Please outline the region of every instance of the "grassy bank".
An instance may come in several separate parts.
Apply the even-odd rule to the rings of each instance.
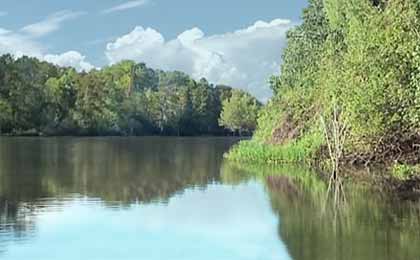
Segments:
[[[320,160],[320,149],[322,145],[321,139],[312,136],[283,146],[268,144],[263,144],[253,140],[245,140],[240,142],[236,145],[225,155],[227,162],[231,164],[246,170],[248,177],[253,175],[256,177],[264,176],[264,178],[271,176],[276,176],[282,172],[288,172],[289,167],[300,167],[305,166],[311,168],[312,165],[318,170],[323,167],[325,173],[330,171],[325,167],[328,167],[328,162]],[[379,191],[386,194],[391,194],[396,198],[403,200],[410,200],[417,201],[420,197],[420,165],[412,165],[400,163],[394,163],[389,165],[376,165],[370,168],[358,167],[353,168],[348,165],[343,164],[340,171],[342,177],[354,184],[358,183],[362,186],[366,185],[373,190]],[[327,175],[315,174],[317,171],[308,171],[298,178],[306,179],[309,172],[313,174],[312,178],[322,180],[317,178]],[[279,166],[284,171],[278,171]],[[302,171],[295,171],[299,175]]]
[[[323,138],[321,134],[317,133],[313,133],[300,139],[284,145],[267,144],[254,140],[248,140],[242,141],[233,147],[225,156],[228,159],[232,161],[265,164],[299,163],[304,163],[311,164],[317,159],[317,155],[323,143]]]

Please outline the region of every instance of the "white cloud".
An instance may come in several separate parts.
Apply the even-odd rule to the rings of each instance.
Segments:
[[[20,57],[24,55],[36,57],[41,59],[42,55],[43,49],[41,45],[29,39],[23,35],[15,33],[6,29],[0,28],[0,54],[4,54],[9,53],[17,57]]]
[[[133,1],[129,1],[119,5],[114,6],[108,9],[103,10],[102,12],[103,14],[107,14],[115,12],[122,11],[134,8],[140,7],[145,5],[150,1],[146,0],[137,0]]]
[[[63,10],[52,14],[47,17],[43,20],[39,22],[32,24],[26,26],[21,29],[21,31],[29,36],[34,37],[41,37],[58,30],[63,22],[73,19],[85,14],[84,12],[75,12],[67,10]]]
[[[44,56],[44,60],[51,63],[64,67],[72,67],[76,69],[78,71],[89,71],[95,68],[94,67],[93,65],[86,61],[86,57],[75,51],[69,51],[62,54],[56,55],[49,54]]]
[[[41,44],[33,37],[39,37],[59,29],[61,23],[67,20],[76,18],[84,13],[79,12],[65,11],[61,11],[48,16],[44,21],[26,26],[18,32],[14,32],[0,27],[0,55],[8,53],[16,57],[27,56],[35,57],[41,60],[47,60],[58,65],[65,66],[73,66],[80,70],[89,70],[94,67],[85,61],[85,57],[78,53],[73,51],[58,55],[45,55],[46,51],[42,44]]]
[[[8,12],[2,11],[0,11],[0,17],[5,16],[9,15],[8,14]]]
[[[26,56],[35,57],[42,60],[55,64],[59,66],[68,67],[73,67],[79,71],[89,71],[95,67],[93,65],[86,61],[86,57],[79,53],[75,51],[71,51],[56,55],[49,54],[45,54],[46,50],[36,41],[26,36],[25,34],[15,33],[9,30],[0,27],[0,55],[7,54],[11,54],[16,57]]]
[[[106,55],[111,64],[126,59],[130,59],[147,63],[151,67],[167,70],[181,70],[197,78],[206,77],[209,81],[219,84],[227,84],[247,90],[262,100],[268,99],[272,95],[267,82],[270,75],[278,73],[281,59],[281,52],[286,43],[286,33],[293,25],[290,21],[278,19],[269,22],[259,21],[247,28],[223,34],[207,36],[197,27],[182,33],[175,39],[166,41],[161,33],[151,28],[136,27],[133,31],[107,44]]]
[[[0,28],[0,35],[5,35],[11,32],[11,31],[8,30],[3,28]]]
[[[80,12],[62,11],[47,17],[44,21],[34,24],[26,26],[19,32],[14,32],[0,27],[0,55],[8,53],[16,57],[27,56],[35,57],[41,60],[47,61],[56,65],[66,67],[73,67],[79,71],[89,71],[95,67],[93,65],[86,61],[86,57],[75,51],[70,51],[60,54],[55,55],[51,54],[46,54],[46,51],[43,47],[34,37],[39,37],[59,29],[61,23],[67,20],[75,18],[83,14]]]
[[[55,55],[51,54],[46,54],[46,51],[43,47],[34,37],[39,37],[59,29],[61,23],[67,20],[76,18],[84,13],[80,12],[60,11],[47,17],[45,20],[38,23],[26,26],[19,32],[14,32],[0,27],[0,55],[8,53],[16,57],[27,56],[35,57],[41,60],[47,61],[56,65],[66,67],[73,67],[79,71],[89,71],[95,67],[93,65],[86,61],[86,57],[75,51],[70,51],[60,54]]]

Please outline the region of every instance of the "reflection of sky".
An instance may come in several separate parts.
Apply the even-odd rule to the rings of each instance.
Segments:
[[[36,216],[37,236],[22,243],[10,242],[4,254],[0,256],[1,259],[25,260],[74,259],[104,260],[109,259],[145,259],[149,260],[162,259],[175,260],[180,259],[203,260],[230,260],[241,259],[264,260],[277,259],[286,260],[291,259],[283,243],[278,239],[277,230],[278,218],[272,213],[268,198],[260,184],[252,183],[233,187],[222,185],[211,185],[205,190],[191,189],[170,199],[168,204],[133,205],[131,208],[118,210],[107,208],[97,201],[89,201],[81,199],[75,199],[65,203],[61,210],[44,210]]]

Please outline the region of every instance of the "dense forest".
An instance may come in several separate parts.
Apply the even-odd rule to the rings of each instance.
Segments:
[[[266,162],[281,162],[314,161],[326,154],[334,153],[340,163],[366,165],[373,163],[385,163],[408,174],[413,172],[420,161],[419,151],[420,133],[420,2],[415,0],[310,0],[309,5],[303,12],[302,23],[288,32],[288,45],[284,52],[280,76],[271,78],[271,83],[275,96],[263,110],[259,118],[257,131],[253,140],[249,142],[243,142],[230,152],[230,156],[233,160]]]
[[[101,69],[88,72],[78,72],[71,68],[63,68],[28,57],[16,58],[10,55],[2,55],[0,61],[0,133],[14,135],[210,135],[219,135],[236,133],[249,134],[255,129],[258,110],[262,104],[246,92],[223,85],[212,85],[205,79],[196,81],[181,72],[166,72],[149,68],[143,63],[137,64],[131,61],[125,61]],[[237,118],[231,116],[236,114],[242,115]]]

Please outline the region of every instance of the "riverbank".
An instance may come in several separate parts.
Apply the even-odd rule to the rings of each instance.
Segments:
[[[312,135],[312,136],[284,145],[264,144],[254,140],[244,140],[233,146],[229,152],[224,155],[227,160],[235,163],[247,165],[251,168],[258,166],[278,166],[291,164],[302,165],[316,169],[316,172],[320,172],[319,177],[328,180],[329,166],[329,159],[325,153],[325,148],[321,136]],[[369,165],[362,164],[352,160],[344,160],[340,166],[340,176],[347,180],[351,180],[357,183],[366,184],[379,192],[384,192],[394,194],[399,198],[403,200],[420,200],[420,164],[414,164],[412,165],[390,160],[388,164],[382,162]]]
[[[74,131],[52,132],[45,132],[34,130],[30,130],[26,131],[16,131],[18,132],[0,134],[0,137],[47,137],[45,138],[52,137],[228,137],[244,139],[250,139],[251,135],[246,133],[241,135],[232,132],[227,130],[223,130],[216,132],[210,133],[182,134],[168,133],[146,132],[142,134],[128,134],[124,132],[113,132],[93,133],[86,131]]]
[[[350,167],[367,169],[368,173],[378,167],[383,170],[371,186],[380,186],[404,199],[410,199],[419,193],[420,157],[420,51],[418,43],[420,39],[420,7],[414,0],[402,1],[353,1],[349,4],[344,2],[315,0],[310,1],[302,16],[302,22],[287,33],[287,46],[284,50],[279,74],[271,78],[270,82],[274,95],[260,113],[257,130],[252,141],[241,143],[233,148],[226,157],[230,160],[242,163],[275,164],[294,163],[305,164],[323,169],[335,180]]]

